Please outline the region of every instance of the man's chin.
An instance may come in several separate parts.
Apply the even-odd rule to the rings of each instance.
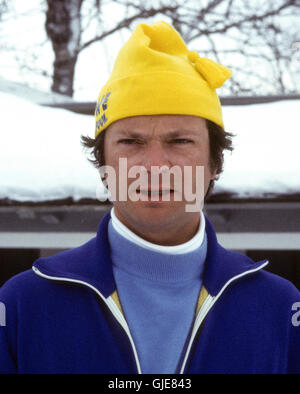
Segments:
[[[117,208],[124,219],[132,225],[140,227],[140,226],[155,230],[165,226],[172,225],[173,220],[180,220],[180,215],[186,215],[185,208],[183,203],[174,202],[148,201],[138,201],[136,202],[131,202],[131,204],[126,206],[120,206]]]

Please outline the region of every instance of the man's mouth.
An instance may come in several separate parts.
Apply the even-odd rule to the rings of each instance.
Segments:
[[[170,190],[170,189],[168,190],[137,190],[138,193],[145,195],[151,195],[155,196],[160,195],[170,194],[174,192],[174,190]]]

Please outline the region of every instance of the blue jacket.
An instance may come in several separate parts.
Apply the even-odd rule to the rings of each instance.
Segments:
[[[10,279],[0,290],[0,300],[6,306],[6,325],[0,327],[0,373],[81,373],[118,374],[141,373],[137,352],[119,303],[111,265],[107,229],[111,213],[107,213],[101,221],[96,237],[80,247],[60,253],[48,258],[40,258],[34,264],[33,268]],[[293,304],[300,301],[300,292],[288,281],[263,270],[268,261],[255,263],[244,255],[224,249],[218,243],[212,226],[206,217],[206,230],[208,241],[208,250],[202,287],[194,324],[183,360],[180,373],[300,373],[300,326],[292,324]]]

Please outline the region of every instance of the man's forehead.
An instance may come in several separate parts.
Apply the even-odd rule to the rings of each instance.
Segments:
[[[114,134],[123,135],[130,135],[133,137],[137,137],[154,132],[157,133],[175,138],[183,134],[199,135],[202,131],[207,129],[205,119],[199,117],[186,115],[156,115],[152,116],[139,116],[121,119],[115,122],[108,127]]]

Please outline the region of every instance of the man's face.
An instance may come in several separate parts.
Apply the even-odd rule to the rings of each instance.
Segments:
[[[184,196],[184,167],[192,169],[191,183],[195,192],[196,179],[196,166],[204,166],[203,195],[205,195],[210,182],[216,175],[209,167],[209,137],[205,119],[199,117],[183,115],[156,115],[154,116],[139,116],[121,119],[113,123],[106,129],[104,148],[105,164],[114,168],[116,175],[116,185],[120,182],[129,186],[137,179],[128,178],[128,171],[134,166],[142,166],[148,175],[148,190],[153,192],[157,201],[152,201],[144,186],[139,187],[138,194],[143,193],[143,200],[134,201],[130,200],[130,191],[126,201],[118,201],[119,188],[116,194],[117,200],[113,202],[116,215],[128,228],[140,235],[145,233],[171,229],[188,227],[190,223],[199,223],[199,212],[187,212],[186,206],[187,202]],[[182,178],[182,191],[180,201],[176,201],[174,194],[178,194],[177,185],[172,177],[168,188],[170,201],[163,201],[161,190],[166,188],[161,176],[159,176],[159,183],[154,188],[151,182],[154,178],[151,172],[154,166],[159,167],[171,168],[175,166],[181,170]],[[127,180],[125,175],[119,180],[119,158],[127,158]]]

